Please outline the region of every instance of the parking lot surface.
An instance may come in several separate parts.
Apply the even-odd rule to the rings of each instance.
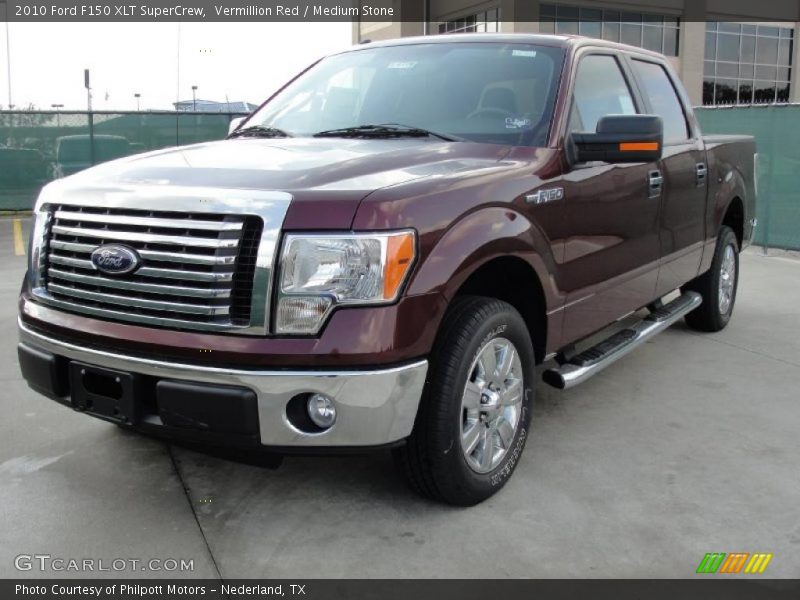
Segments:
[[[289,457],[277,471],[236,463],[148,439],[74,412],[29,390],[19,374],[16,356],[16,299],[25,266],[13,219],[0,219],[0,500],[3,526],[0,535],[0,577],[82,576],[139,577],[171,576],[216,578],[461,577],[690,577],[706,552],[766,552],[774,555],[764,576],[800,578],[800,261],[749,251],[742,256],[740,291],[732,324],[719,334],[698,334],[679,323],[582,386],[564,393],[538,385],[531,437],[514,477],[499,494],[475,508],[457,509],[421,500],[406,490],[388,454],[348,457]],[[181,573],[127,568],[121,572],[17,571],[14,558],[22,554],[77,559],[192,560],[194,570]]]

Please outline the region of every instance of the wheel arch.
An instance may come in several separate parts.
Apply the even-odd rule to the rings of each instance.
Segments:
[[[708,236],[715,238],[723,225],[729,226],[735,232],[740,250],[747,244],[752,236],[752,227],[747,227],[753,214],[753,194],[752,183],[750,187],[739,168],[730,167],[720,179],[719,185],[714,192],[712,208],[709,214],[708,227]]]
[[[744,239],[744,225],[745,221],[744,208],[744,203],[738,194],[731,199],[726,208],[721,221],[720,226],[728,226],[734,231],[740,249],[742,248]]]
[[[553,276],[554,268],[551,246],[543,232],[523,215],[509,208],[494,206],[470,213],[451,225],[425,257],[409,284],[408,294],[440,292],[448,305],[458,296],[468,294],[494,297],[508,302],[522,314],[531,333],[537,362],[541,362],[546,354],[549,333],[547,311],[560,301]],[[441,315],[436,325],[437,330],[444,315]]]
[[[532,340],[537,364],[543,362],[546,352],[548,326],[544,290],[536,272],[526,261],[515,256],[502,256],[491,259],[472,271],[470,275],[456,291],[455,297],[470,295],[496,298],[512,305],[522,316],[526,324]]]

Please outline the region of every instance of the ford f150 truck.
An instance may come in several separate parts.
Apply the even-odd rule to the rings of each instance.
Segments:
[[[694,329],[713,332],[727,326],[736,300],[740,251],[753,237],[756,182],[754,141],[746,136],[703,136],[680,83],[665,57],[640,49],[577,36],[461,34],[362,45],[318,61],[278,91],[222,141],[157,151],[102,164],[45,186],[36,204],[28,271],[20,297],[19,360],[30,387],[76,410],[146,433],[210,446],[284,453],[392,449],[412,488],[425,496],[457,505],[473,505],[495,493],[513,473],[529,434],[537,379],[563,390],[584,381],[681,317]]]

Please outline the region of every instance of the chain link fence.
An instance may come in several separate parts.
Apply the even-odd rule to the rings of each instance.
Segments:
[[[50,180],[68,175],[95,164],[123,156],[160,148],[219,139],[226,136],[230,119],[243,115],[228,113],[149,112],[19,112],[0,111],[0,210],[22,210],[31,208],[41,187]],[[759,192],[757,218],[756,243],[767,247],[800,250],[800,128],[800,105],[755,105],[751,106],[697,108],[697,115],[705,133],[749,134],[756,138],[760,162]]]
[[[755,137],[759,156],[759,169],[757,213],[758,223],[754,242],[765,247],[800,251],[800,174],[800,104],[776,104],[727,107],[708,107],[695,109],[703,131],[707,134],[747,134]]]
[[[31,208],[42,186],[51,180],[66,176],[96,164],[129,155],[162,148],[220,139],[226,136],[230,120],[243,114],[224,113],[164,112],[35,112],[0,111],[0,210],[25,210]]]

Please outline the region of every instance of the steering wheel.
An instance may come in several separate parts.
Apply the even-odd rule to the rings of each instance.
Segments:
[[[514,114],[511,112],[501,108],[495,107],[483,107],[475,110],[466,117],[469,120],[479,117],[481,115],[492,116],[504,118],[513,118]]]

